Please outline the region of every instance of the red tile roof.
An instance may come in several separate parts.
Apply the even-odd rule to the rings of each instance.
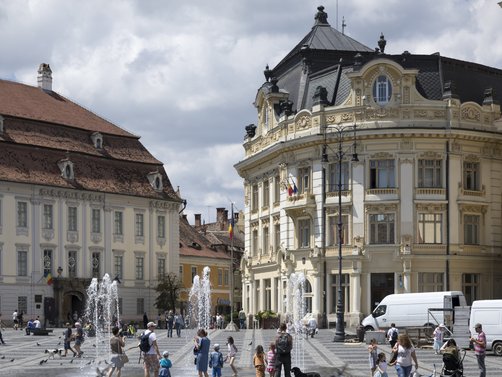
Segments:
[[[41,121],[74,127],[93,132],[97,131],[108,134],[122,136],[136,136],[132,134],[58,94],[54,92],[45,91],[39,88],[5,80],[0,80],[0,114],[16,117]]]
[[[211,242],[207,239],[194,228],[188,222],[184,217],[180,217],[180,256],[190,256],[230,260],[230,256],[226,253],[222,251],[218,251],[215,249],[210,247]]]

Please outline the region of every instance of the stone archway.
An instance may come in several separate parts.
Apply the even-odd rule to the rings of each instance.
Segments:
[[[91,279],[83,279],[75,278],[71,279],[67,278],[54,278],[54,292],[55,304],[57,311],[58,322],[60,326],[64,326],[65,322],[73,322],[73,315],[76,311],[79,317],[83,317],[86,304],[86,288],[91,284]],[[70,314],[70,319],[69,321],[68,314]]]

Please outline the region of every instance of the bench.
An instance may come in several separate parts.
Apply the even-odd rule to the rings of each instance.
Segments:
[[[30,328],[29,331],[31,334],[36,335],[48,335],[54,331],[51,329],[34,328]]]

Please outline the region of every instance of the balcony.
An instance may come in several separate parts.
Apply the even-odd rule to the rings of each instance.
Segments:
[[[305,215],[310,215],[313,219],[316,207],[315,195],[308,193],[300,193],[302,194],[293,195],[287,198],[284,207],[284,209],[289,217],[299,217]]]
[[[397,188],[370,188],[372,189],[367,189],[365,192],[365,200],[368,201],[392,200],[398,200],[399,198],[399,189]]]

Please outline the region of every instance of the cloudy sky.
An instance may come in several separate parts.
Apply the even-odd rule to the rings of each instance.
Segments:
[[[387,40],[386,54],[400,53],[407,50],[413,53],[431,54],[437,52],[445,56],[502,68],[502,8],[493,0],[330,0],[314,2],[303,0],[0,0],[0,78],[35,85],[38,65],[43,62],[49,63],[53,72],[53,89],[116,124],[141,137],[143,144],[163,163],[174,187],[179,187],[188,204],[185,212],[193,224],[193,213],[201,213],[204,221],[214,221],[217,206],[229,208],[232,201],[238,209],[243,209],[243,183],[232,166],[243,158],[242,142],[247,124],[256,122],[256,111],[252,104],[258,89],[264,81],[263,70],[268,63],[272,68],[311,30],[317,5],[324,5],[331,26],[337,27],[345,17],[345,33],[369,47],[375,47],[381,31]]]

